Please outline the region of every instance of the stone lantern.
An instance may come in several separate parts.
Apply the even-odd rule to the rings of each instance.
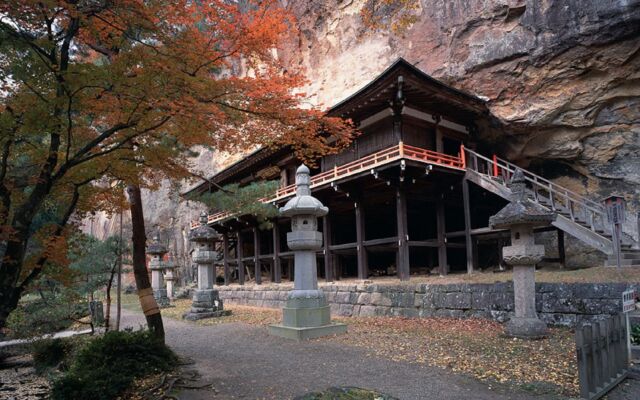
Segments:
[[[172,301],[174,297],[174,283],[176,279],[174,272],[179,266],[176,261],[174,257],[170,255],[169,259],[166,265],[164,278],[166,282],[166,287],[167,297]]]
[[[528,199],[526,193],[526,181],[522,171],[518,168],[514,174],[509,185],[512,195],[510,203],[489,219],[489,223],[492,229],[511,229],[511,246],[503,247],[503,258],[506,263],[513,266],[513,276],[515,304],[515,317],[511,318],[505,325],[505,333],[509,336],[527,339],[535,339],[544,337],[547,332],[546,324],[537,317],[535,305],[535,265],[543,259],[545,252],[544,246],[535,244],[533,231],[534,227],[548,226],[555,220],[556,215]]]
[[[200,226],[191,230],[189,234],[189,240],[194,242],[196,248],[193,254],[193,262],[197,265],[198,273],[198,287],[193,296],[192,301],[192,306],[189,312],[184,314],[183,318],[190,320],[197,320],[205,318],[216,317],[229,314],[223,310],[223,304],[219,297],[218,291],[213,288],[214,274],[215,271],[214,264],[217,258],[217,253],[215,250],[215,243],[220,240],[217,232],[207,224],[207,214],[203,212],[200,216]]]
[[[287,244],[294,253],[294,289],[288,294],[286,305],[283,309],[283,323],[279,325],[270,325],[269,332],[273,335],[299,340],[346,332],[346,325],[342,324],[331,323],[330,316],[330,309],[323,291],[318,288],[317,275],[316,251],[322,247],[322,233],[317,230],[317,219],[327,214],[328,210],[319,200],[311,196],[309,170],[306,166],[302,165],[296,170],[296,196],[287,202],[285,206],[280,209],[280,215],[291,218],[291,232],[287,233]]]
[[[170,304],[166,289],[164,287],[163,271],[165,268],[165,264],[162,257],[167,253],[166,247],[160,243],[159,236],[157,232],[153,238],[153,242],[147,247],[147,252],[151,257],[150,264],[153,294],[157,302],[160,307],[168,307]]]

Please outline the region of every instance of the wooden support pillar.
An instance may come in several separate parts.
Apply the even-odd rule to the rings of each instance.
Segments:
[[[445,209],[444,201],[441,198],[436,204],[436,217],[437,231],[438,253],[438,261],[439,271],[441,275],[448,275],[447,247],[446,249],[446,232]]]
[[[365,235],[365,231],[364,212],[362,205],[356,201],[355,206],[356,237],[357,249],[357,263],[358,279],[362,280],[367,279],[368,275],[368,271],[366,250],[364,246]]]
[[[245,276],[244,263],[242,259],[243,257],[243,244],[242,235],[239,229],[237,233],[237,237],[236,252],[237,257],[238,279],[240,285],[244,285],[245,281]]]
[[[323,232],[324,254],[324,260],[325,278],[327,282],[333,282],[333,269],[332,256],[330,248],[331,242],[331,228],[330,219],[328,215],[323,216]]]
[[[224,284],[225,286],[229,285],[230,281],[229,258],[229,241],[228,234],[224,232],[223,237],[223,257],[224,279]]]
[[[280,255],[280,235],[278,221],[274,219],[273,224],[273,264],[274,272],[273,274],[274,278],[274,282],[279,283],[281,282],[282,269]]]
[[[400,280],[405,281],[410,279],[410,262],[408,240],[407,206],[406,195],[404,188],[399,188],[396,197],[396,213],[398,242],[397,265],[397,272]]]
[[[474,267],[473,246],[474,246],[471,234],[471,215],[470,210],[469,187],[467,179],[462,179],[463,205],[464,210],[465,230],[465,246],[466,250],[467,270],[469,274],[473,273]]]
[[[557,232],[558,257],[558,259],[559,263],[562,269],[565,267],[566,256],[565,251],[565,240],[564,231],[558,229]]]
[[[255,281],[257,285],[260,285],[262,276],[261,271],[261,264],[259,256],[260,256],[260,236],[258,228],[254,226],[253,231],[253,235],[254,255]]]

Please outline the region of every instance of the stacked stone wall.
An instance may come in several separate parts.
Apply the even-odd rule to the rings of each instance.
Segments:
[[[476,318],[494,319],[503,323],[513,315],[514,306],[513,287],[512,283],[497,283],[495,284],[438,284],[392,285],[361,284],[357,285],[324,285],[320,287],[325,291],[333,315],[366,317],[377,316]],[[536,307],[539,317],[551,325],[572,327],[582,322],[593,320],[605,315],[618,313],[621,309],[621,293],[630,288],[640,291],[640,284],[601,283],[597,284],[579,283],[536,283]],[[220,298],[228,303],[271,308],[280,308],[284,306],[290,285],[273,285],[216,287],[220,290]]]

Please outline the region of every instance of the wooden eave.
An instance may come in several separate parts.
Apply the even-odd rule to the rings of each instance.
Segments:
[[[287,154],[287,148],[280,148],[264,147],[256,150],[245,157],[235,162],[213,175],[207,178],[209,181],[222,186],[231,183],[236,182],[240,176],[246,175],[249,169],[259,166],[267,165],[274,160],[278,160]],[[210,182],[202,182],[183,192],[181,196],[187,196],[194,193],[202,194],[212,189]]]
[[[405,105],[422,110],[428,110],[439,115],[467,123],[472,123],[478,116],[488,114],[488,110],[485,101],[475,96],[447,85],[433,78],[420,70],[402,58],[399,59],[372,81],[349,97],[329,109],[327,115],[351,119],[358,121],[389,107],[391,102],[396,95],[399,75],[403,77],[403,92],[405,100]]]

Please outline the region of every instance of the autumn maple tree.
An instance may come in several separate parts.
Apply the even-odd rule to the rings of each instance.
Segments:
[[[237,152],[268,145],[289,145],[302,158],[313,158],[347,144],[352,133],[348,122],[326,117],[319,110],[299,107],[306,97],[298,90],[305,82],[301,73],[285,66],[278,57],[278,45],[294,28],[293,18],[274,1],[96,0],[6,0],[0,3],[0,250],[3,256],[0,268],[0,328],[4,327],[8,314],[15,309],[22,294],[50,262],[65,263],[68,230],[87,213],[95,210],[118,211],[123,205],[124,188],[156,188],[164,178],[176,181],[192,176],[189,162],[194,146],[206,146],[219,151]]]

